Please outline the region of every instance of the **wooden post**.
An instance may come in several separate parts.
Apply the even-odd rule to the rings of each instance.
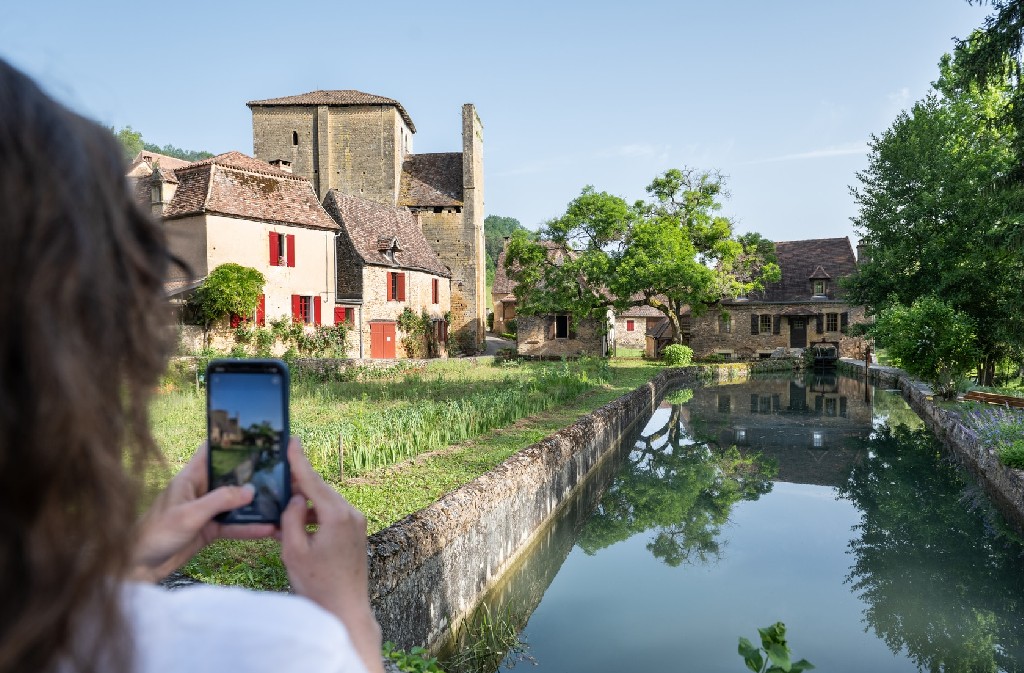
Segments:
[[[338,449],[338,456],[339,476],[339,480],[344,479],[344,473],[343,458],[344,454],[343,439],[343,435],[339,432]]]
[[[871,362],[871,347],[868,342],[865,346],[865,375],[864,379],[865,389],[865,402],[870,404],[870,392],[869,373]]]

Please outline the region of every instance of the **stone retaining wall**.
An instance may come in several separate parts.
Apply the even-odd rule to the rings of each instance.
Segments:
[[[406,649],[416,645],[437,646],[450,628],[468,614],[550,518],[639,419],[643,419],[667,388],[704,379],[732,379],[745,377],[746,368],[731,366],[664,370],[649,383],[582,418],[570,426],[517,453],[496,468],[368,539],[371,599],[385,637]]]
[[[1007,467],[1000,462],[994,448],[984,443],[970,430],[961,423],[958,415],[935,404],[932,398],[932,391],[927,385],[894,368],[872,365],[869,372],[871,380],[881,385],[900,390],[903,397],[955,459],[962,464],[977,478],[989,497],[1012,526],[1024,535],[1024,471]],[[843,359],[840,366],[864,377],[864,361]]]

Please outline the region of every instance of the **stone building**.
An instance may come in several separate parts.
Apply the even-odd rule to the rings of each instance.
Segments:
[[[492,330],[496,334],[502,334],[509,331],[509,321],[516,320],[516,298],[514,292],[515,284],[509,277],[505,265],[508,237],[506,237],[504,245],[496,261],[495,275],[491,291],[492,304],[494,316]]]
[[[848,325],[864,321],[865,307],[848,304],[838,280],[856,273],[856,260],[849,239],[844,237],[775,243],[776,253],[781,271],[781,280],[748,297],[724,300],[701,315],[692,316],[688,343],[698,358],[717,354],[727,359],[749,359],[769,356],[778,349],[790,350],[822,345],[835,347],[842,357],[858,356],[863,346],[861,338],[847,336]]]
[[[357,336],[350,344],[353,357],[391,358],[415,355],[402,347],[404,337],[398,324],[398,317],[408,307],[417,317],[426,313],[432,321],[425,344],[426,351],[418,355],[438,356],[445,353],[448,334],[446,318],[451,306],[451,274],[426,241],[413,213],[409,210],[346,194],[332,189],[325,198],[324,207],[341,228],[337,240],[336,256],[338,265],[336,303],[337,319],[350,321]]]
[[[646,334],[657,325],[668,321],[662,312],[648,305],[632,306],[624,311],[616,314],[614,329],[616,347],[635,349],[646,349]]]
[[[171,267],[168,286],[171,295],[192,289],[217,266],[230,262],[257,269],[267,278],[264,292],[254,310],[257,324],[278,317],[289,317],[307,324],[333,324],[335,298],[335,235],[340,228],[322,207],[307,180],[238,152],[229,152],[202,161],[180,165],[163,158],[134,162],[128,173],[140,202],[151,206],[155,215],[161,217],[171,251],[190,268]]]
[[[484,215],[483,130],[474,106],[468,103],[462,107],[462,151],[454,153],[413,154],[413,136],[417,129],[405,108],[396,100],[352,90],[334,90],[249,102],[253,121],[254,154],[265,161],[283,160],[291,163],[294,173],[309,179],[321,200],[331,191],[408,209],[416,218],[425,239],[451,273],[451,327],[464,352],[475,353],[484,343],[486,296],[483,226]]]

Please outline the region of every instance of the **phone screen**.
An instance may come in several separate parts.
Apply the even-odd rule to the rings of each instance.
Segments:
[[[286,456],[288,436],[288,368],[283,362],[246,360],[228,361],[210,362],[207,374],[209,461],[210,490],[225,485],[239,486],[250,482],[255,488],[255,495],[251,504],[221,515],[218,520],[231,523],[278,522],[282,510],[290,497],[290,477]]]

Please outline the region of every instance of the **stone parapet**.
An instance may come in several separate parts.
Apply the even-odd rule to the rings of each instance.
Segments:
[[[649,383],[587,415],[570,426],[516,453],[496,468],[369,538],[371,599],[386,639],[406,648],[417,645],[436,647],[454,625],[470,613],[484,594],[529,545],[550,518],[587,480],[588,476],[615,448],[619,440],[646,415],[668,387],[710,379],[744,377],[747,371],[727,366],[665,370]]]

